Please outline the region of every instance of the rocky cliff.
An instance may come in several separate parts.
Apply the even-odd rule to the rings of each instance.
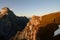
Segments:
[[[22,31],[25,27],[27,24],[27,22],[30,20],[26,17],[19,17],[15,15],[11,10],[8,15],[3,15],[5,16],[0,17],[0,40],[9,40],[14,36],[16,35],[17,31]]]
[[[59,40],[59,34],[58,36],[54,36],[54,31],[58,29],[58,25],[60,25],[60,12],[51,13],[47,15],[41,16],[32,16],[30,19],[30,20],[26,17],[19,17],[14,14],[13,11],[9,10],[8,13],[8,15],[4,15],[0,16],[0,40],[57,40],[58,37],[58,40]]]
[[[54,31],[58,29],[58,25],[60,25],[60,12],[54,12],[56,13],[51,13],[47,15],[41,16],[43,17],[39,16],[33,16],[27,24],[27,25],[23,31],[22,32],[18,32],[15,37],[11,38],[14,40],[52,40],[56,38],[54,37],[53,38],[54,32]],[[56,40],[57,40],[58,39],[56,39]]]

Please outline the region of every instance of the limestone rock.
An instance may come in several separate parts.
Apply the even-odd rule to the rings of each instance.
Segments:
[[[46,40],[44,39],[48,40],[52,40],[53,39],[54,31],[58,29],[58,25],[60,25],[60,12],[54,12],[56,13],[47,14],[49,15],[39,16],[33,16],[27,24],[27,25],[23,31],[22,30],[23,40]],[[19,37],[20,35],[22,35],[20,34],[19,35],[19,36],[18,35],[17,34],[18,38],[17,36],[16,38],[18,39],[22,37]]]

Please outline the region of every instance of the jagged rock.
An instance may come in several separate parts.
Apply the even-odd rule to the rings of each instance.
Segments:
[[[13,12],[12,10],[11,12],[11,10],[7,8],[8,10],[8,15],[4,15],[1,19],[0,17],[0,40],[9,40],[14,36],[16,35],[17,31],[22,31],[25,27],[26,25],[29,20],[28,18],[24,17],[17,17]]]
[[[19,36],[22,35],[24,37],[21,39],[32,40],[46,40],[44,39],[48,40],[52,40],[53,38],[54,31],[58,29],[58,25],[60,25],[60,12],[55,12],[57,13],[52,13],[48,15],[45,15],[41,17],[39,16],[33,16],[27,24],[27,25],[23,31],[22,30],[22,34],[17,35],[19,34],[17,33],[16,37],[18,40],[22,40],[18,38],[22,38]],[[19,31],[19,33],[20,33],[20,32]]]
[[[17,23],[18,29],[16,29],[22,31],[25,27],[27,24],[29,20],[28,18],[24,16],[25,17],[17,17],[16,20],[17,18]]]

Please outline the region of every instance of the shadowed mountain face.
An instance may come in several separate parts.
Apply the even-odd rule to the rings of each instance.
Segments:
[[[47,24],[44,29],[44,27],[39,28],[36,35],[36,40],[45,40],[43,39],[48,40],[52,40],[52,39],[54,36],[54,31],[58,29],[58,25],[54,23],[49,23],[51,24]]]
[[[10,38],[16,35],[17,31],[22,31],[25,27],[27,23],[29,20],[28,18],[24,17],[18,17],[10,10],[8,13],[8,15],[4,15],[1,19],[0,17],[0,40],[10,40]]]
[[[22,31],[25,27],[27,24],[29,20],[27,17],[17,17],[16,20],[17,18],[17,23],[18,29],[16,30]]]

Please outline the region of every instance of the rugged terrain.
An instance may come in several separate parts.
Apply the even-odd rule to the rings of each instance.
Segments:
[[[54,35],[55,30],[59,29],[58,28],[58,25],[60,25],[60,12],[56,12],[54,13],[50,13],[52,14],[45,15],[41,17],[42,16],[33,16],[27,24],[27,25],[22,32],[18,32],[15,37],[11,38],[14,40],[60,40],[60,36],[59,35],[55,36]],[[54,37],[53,38],[53,36],[54,36]]]
[[[58,25],[60,25],[60,12],[51,13],[47,15],[44,15],[44,16],[32,16],[31,19],[29,19],[27,17],[18,17],[18,16],[9,15],[9,17],[8,16],[6,17],[7,19],[4,19],[5,17],[3,18],[2,19],[0,18],[0,21],[1,23],[0,23],[0,40],[60,40],[60,35],[54,36],[54,31],[58,29]],[[11,16],[13,16],[13,18]],[[10,18],[9,17],[10,17]],[[10,18],[11,18],[11,19]],[[15,18],[15,19],[14,19]],[[3,19],[4,19],[4,20]],[[8,20],[7,20],[8,19]]]

